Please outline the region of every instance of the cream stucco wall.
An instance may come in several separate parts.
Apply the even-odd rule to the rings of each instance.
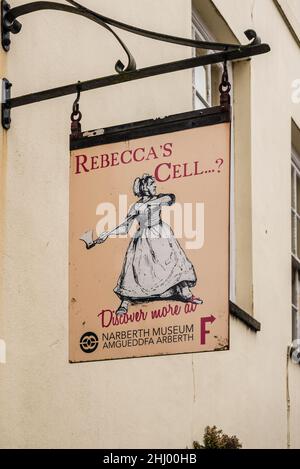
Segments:
[[[8,133],[1,132],[1,261],[2,283],[0,335],[7,343],[7,364],[0,366],[0,447],[112,448],[117,447],[191,447],[193,439],[201,439],[205,425],[217,425],[229,434],[237,434],[245,447],[282,448],[287,447],[286,353],[291,334],[290,299],[290,173],[291,117],[300,125],[300,105],[293,105],[291,99],[291,81],[300,77],[300,51],[273,3],[267,0],[214,0],[217,10],[224,16],[234,35],[244,42],[243,31],[251,26],[272,46],[272,53],[252,60],[251,69],[251,151],[253,302],[253,314],[262,324],[262,331],[256,335],[235,319],[231,319],[231,351],[225,352],[69,365],[68,360],[68,149],[69,118],[73,96],[16,109],[12,114],[12,126]],[[35,13],[23,19],[23,30],[12,42],[11,51],[7,54],[5,75],[12,81],[14,95],[112,73],[115,61],[124,56],[110,34],[85,20],[57,12]],[[83,127],[87,129],[171,114],[192,109],[191,72],[187,71],[82,94]],[[177,35],[190,36],[191,0],[86,0],[85,4],[107,15],[142,27]],[[136,37],[121,32],[140,67],[190,56],[191,50]],[[291,398],[291,442],[293,447],[300,447],[300,367],[289,363],[289,379]],[[1,70],[4,75],[3,55],[1,51]],[[23,3],[13,0],[13,5]]]

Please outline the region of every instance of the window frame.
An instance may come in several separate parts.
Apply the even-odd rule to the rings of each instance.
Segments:
[[[230,172],[231,172],[230,203],[230,276],[229,280],[230,284],[230,301],[234,303],[236,302],[236,233],[235,200],[235,157],[234,134],[234,107],[232,102],[231,142],[231,163]],[[217,96],[213,96],[213,75],[212,70],[217,71],[219,76],[218,82],[221,83],[221,77],[223,69],[222,64],[206,65],[204,68],[210,72],[205,72],[209,78],[209,84],[207,92],[208,100],[202,97],[200,93],[197,92],[195,84],[196,68],[193,68],[192,82],[193,104],[193,110],[197,110],[196,103],[196,99],[200,99],[200,100],[206,109],[215,105],[219,105],[219,83],[217,89],[218,91]],[[193,6],[192,11],[191,26],[192,38],[197,38],[200,40],[211,42],[215,42],[217,41],[202,21],[196,8]],[[233,68],[231,63],[227,64],[229,80],[231,84],[231,95],[233,98]],[[192,49],[194,58],[197,53],[196,49]],[[204,53],[212,53],[212,50],[205,50]],[[214,100],[217,104],[212,103]]]
[[[292,324],[292,341],[300,340],[300,156],[294,147],[292,147],[291,154],[291,248],[292,264],[291,287],[291,310],[292,316],[291,320]],[[298,229],[298,221],[299,223],[299,232]]]
[[[222,69],[222,64],[214,64],[212,65],[201,66],[201,69],[205,69],[206,81],[206,96],[203,96],[196,86],[196,75],[197,71],[200,67],[196,68],[193,68],[192,86],[193,88],[193,109],[195,110],[203,108],[198,108],[196,104],[197,99],[201,102],[204,107],[205,109],[214,105],[213,101],[217,101],[219,97],[219,90],[217,89],[217,96],[214,95],[213,83],[214,79],[218,78],[218,88],[221,81]],[[195,8],[192,12],[192,38],[195,40],[212,42],[216,42],[216,40],[202,22]],[[196,47],[192,51],[193,57],[200,55],[205,55],[213,52],[212,50],[202,49],[203,53],[198,55]],[[232,83],[232,69],[231,64],[228,64],[229,79]],[[201,49],[197,50],[201,52]]]
[[[201,67],[205,70],[206,80],[206,97],[202,96],[196,86],[196,77],[197,69],[193,67],[193,77],[192,81],[193,91],[193,109],[196,110],[196,100],[199,99],[205,108],[211,107],[212,103],[211,70],[211,65]],[[193,8],[192,15],[192,37],[194,40],[205,41],[213,42],[214,40],[212,36],[201,22],[199,16]],[[197,57],[197,49],[194,48],[192,54],[193,52],[193,57]]]

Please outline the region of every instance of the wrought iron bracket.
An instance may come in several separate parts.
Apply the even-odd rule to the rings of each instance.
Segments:
[[[198,41],[186,38],[178,37],[155,32],[129,25],[105,16],[91,10],[74,0],[64,0],[73,6],[49,1],[37,1],[28,3],[17,7],[11,8],[7,0],[1,0],[1,12],[2,26],[1,30],[2,38],[2,45],[5,51],[9,51],[11,42],[10,33],[15,34],[20,32],[22,25],[16,18],[38,11],[43,10],[56,10],[83,16],[92,21],[97,23],[111,32],[120,43],[126,53],[129,52],[125,45],[111,28],[113,26],[131,33],[139,35],[152,39],[176,44],[191,47],[195,47],[205,49],[224,51],[230,49],[240,49],[249,45],[243,45],[202,41]],[[252,46],[261,42],[254,30],[247,30],[245,34],[251,43]]]
[[[1,41],[3,49],[7,52],[9,50],[11,41],[10,38],[10,32],[5,23],[6,14],[7,14],[10,8],[10,5],[4,0],[5,1],[1,1]]]
[[[117,74],[82,82],[80,86],[82,91],[108,86],[115,84],[190,68],[232,60],[236,60],[270,52],[270,46],[262,43],[255,31],[250,29],[244,33],[250,42],[244,45],[219,43],[206,41],[196,41],[191,39],[167,35],[135,27],[104,16],[89,9],[74,0],[65,0],[71,5],[47,1],[37,1],[11,8],[6,0],[1,0],[1,38],[2,46],[7,53],[11,44],[11,34],[16,34],[21,31],[22,25],[17,18],[41,10],[57,10],[82,16],[100,25],[110,32],[120,44],[127,56],[127,63],[126,67],[119,59],[116,63],[115,68]],[[153,66],[137,70],[135,59],[129,50],[111,26],[138,35],[155,40],[196,48],[204,49],[218,52],[183,60]],[[7,130],[10,125],[10,110],[14,107],[21,106],[40,101],[76,93],[78,89],[77,83],[14,98],[10,96],[10,83],[4,78],[2,86],[3,91],[2,110],[2,125]]]
[[[11,108],[6,104],[10,101],[11,95],[11,84],[6,78],[2,79],[2,90],[1,113],[2,127],[7,130],[10,128],[11,118]]]
[[[135,61],[129,50],[124,43],[111,27],[104,17],[86,8],[73,0],[65,0],[75,6],[67,5],[55,2],[43,1],[32,2],[13,8],[11,8],[7,0],[1,0],[1,39],[3,49],[7,52],[9,51],[11,42],[10,33],[15,34],[19,33],[22,29],[22,25],[16,18],[41,10],[57,10],[82,16],[98,24],[108,30],[117,40],[127,55],[128,63],[126,67],[124,65],[119,59],[114,67],[118,73],[125,71],[134,70],[136,67]]]

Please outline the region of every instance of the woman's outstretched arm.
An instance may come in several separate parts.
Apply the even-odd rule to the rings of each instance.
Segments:
[[[137,215],[138,214],[134,214],[130,215],[128,214],[124,222],[117,227],[112,231],[108,234],[111,235],[124,235],[128,233],[131,227],[133,222]]]
[[[170,206],[174,204],[176,200],[176,198],[174,194],[159,194],[158,197],[159,203],[162,205],[166,205]]]
[[[122,223],[111,231],[109,232],[105,232],[101,233],[98,239],[98,243],[101,243],[106,240],[109,236],[114,235],[124,235],[128,233],[131,227],[133,222],[137,215],[138,214],[136,210],[132,207],[129,212],[124,222]]]

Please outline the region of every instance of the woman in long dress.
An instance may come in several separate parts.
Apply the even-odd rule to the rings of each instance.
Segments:
[[[196,285],[197,280],[194,268],[176,239],[169,225],[163,222],[161,218],[161,207],[175,204],[175,196],[171,194],[156,194],[156,182],[152,176],[146,174],[134,181],[133,192],[139,199],[131,208],[124,222],[112,231],[102,233],[97,240],[100,244],[112,235],[123,235],[128,233],[134,220],[139,223],[139,227],[128,247],[125,257],[121,273],[114,291],[121,299],[121,303],[116,313],[120,315],[127,313],[130,304],[166,299],[202,304],[203,301],[194,297],[190,289]]]

